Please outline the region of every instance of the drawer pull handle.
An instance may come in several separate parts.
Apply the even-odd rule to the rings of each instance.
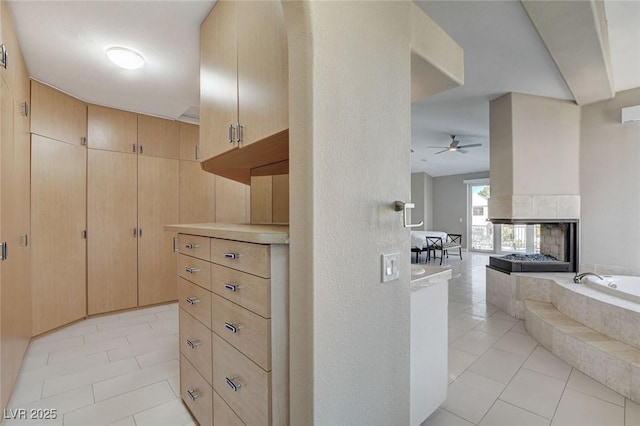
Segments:
[[[193,305],[194,305],[200,302],[200,299],[192,297],[188,297],[185,299],[188,304]]]
[[[224,285],[225,289],[232,292],[236,292],[239,291],[240,287],[240,286],[228,283]]]
[[[195,390],[194,389],[190,389],[186,391],[189,397],[192,401],[195,401],[199,396]]]
[[[188,346],[192,349],[196,349],[201,344],[200,341],[196,340],[191,340],[187,339],[186,342]]]
[[[200,271],[200,269],[196,268],[189,267],[185,268],[185,271],[190,274],[193,274]]]
[[[186,245],[185,243],[185,248],[188,249],[195,249],[199,247],[199,245],[195,243],[187,243]]]
[[[241,387],[241,385],[234,382],[235,377],[231,377],[233,378],[226,378],[226,382],[229,387],[235,392],[238,392]]]
[[[233,333],[237,333],[239,331],[239,327],[238,327],[232,323],[226,322],[225,323],[225,328],[231,332]]]
[[[224,256],[227,259],[237,259],[239,256],[239,254],[237,253],[225,253]]]

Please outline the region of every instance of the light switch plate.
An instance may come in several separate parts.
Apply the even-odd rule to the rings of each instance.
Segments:
[[[399,257],[400,253],[390,253],[388,254],[382,254],[382,283],[387,282],[399,279]]]

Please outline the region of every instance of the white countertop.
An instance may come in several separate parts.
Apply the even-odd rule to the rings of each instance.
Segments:
[[[418,290],[449,279],[452,277],[451,268],[416,264],[411,264],[411,290]]]

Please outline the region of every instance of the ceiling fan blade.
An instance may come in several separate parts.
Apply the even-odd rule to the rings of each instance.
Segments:
[[[464,149],[458,148],[456,151],[463,154],[466,154],[468,151]]]
[[[449,151],[449,148],[445,148],[447,149],[444,149],[440,151],[435,153],[434,155],[440,154],[445,152]]]
[[[466,145],[458,146],[458,148],[464,148],[479,147],[483,145],[480,143],[476,143],[474,144],[470,144]]]
[[[449,149],[449,147],[446,147],[442,146],[438,147],[432,146],[433,147],[428,147],[426,148],[433,149]]]

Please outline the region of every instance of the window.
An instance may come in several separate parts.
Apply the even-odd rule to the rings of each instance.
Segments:
[[[479,206],[479,207],[474,206],[473,209],[473,215],[476,216],[480,216],[484,215],[484,208],[483,206]]]

